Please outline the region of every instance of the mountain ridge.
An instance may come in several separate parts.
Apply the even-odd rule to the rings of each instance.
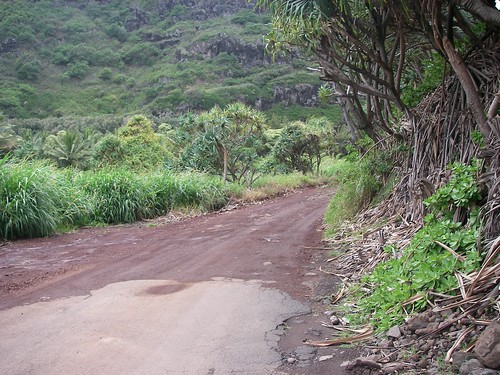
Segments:
[[[318,108],[317,89],[320,84],[317,73],[308,72],[305,68],[309,63],[302,58],[272,60],[266,53],[262,37],[267,31],[268,15],[255,11],[254,5],[244,0],[224,4],[213,0],[191,1],[187,0],[127,1],[108,0],[79,2],[42,0],[30,2],[11,0],[0,5],[0,85],[3,94],[0,98],[0,109],[7,117],[23,119],[52,117],[124,114],[138,111],[176,114],[188,111],[208,110],[214,105],[222,106],[238,100],[274,114],[299,113],[300,118],[315,113],[326,114],[326,109]],[[296,106],[295,111],[286,111],[289,106]]]

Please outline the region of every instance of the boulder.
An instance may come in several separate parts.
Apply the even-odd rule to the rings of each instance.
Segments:
[[[493,322],[482,332],[477,341],[475,347],[474,352],[481,363],[486,367],[497,370],[500,370],[500,322]]]
[[[0,53],[12,52],[16,52],[17,50],[17,41],[15,38],[9,37],[3,40],[0,40]]]
[[[483,369],[484,367],[479,360],[475,359],[470,359],[462,364],[460,368],[459,373],[461,375],[468,375],[474,371]]]
[[[457,351],[452,354],[452,362],[455,369],[459,370],[462,365],[467,361],[473,359],[477,359],[475,355],[474,354],[469,352]]]

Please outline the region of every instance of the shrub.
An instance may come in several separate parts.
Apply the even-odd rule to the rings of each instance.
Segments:
[[[122,59],[126,64],[133,65],[141,66],[152,65],[156,57],[160,55],[160,51],[157,47],[147,44],[137,43],[132,47],[125,49],[122,55]]]
[[[162,137],[155,133],[153,129],[152,124],[144,115],[134,115],[126,125],[118,129],[118,138],[122,141],[124,153],[122,163],[135,170],[139,170],[152,169],[163,166],[171,157],[170,153],[166,148],[162,141]]]
[[[78,62],[68,64],[68,68],[64,74],[63,73],[63,78],[72,78],[81,79],[85,77],[89,72],[90,71],[89,66],[89,64],[85,61],[76,61]]]
[[[124,158],[125,152],[122,140],[117,136],[113,134],[106,134],[96,146],[94,157],[97,162],[99,166],[105,166],[118,165],[122,163]]]
[[[128,36],[127,32],[124,27],[118,24],[114,23],[105,27],[104,31],[108,36],[117,40],[121,42],[125,42],[128,38]]]
[[[18,78],[23,80],[34,81],[38,78],[41,73],[42,68],[41,63],[37,60],[27,61],[23,61],[21,60],[16,63],[16,73]]]
[[[261,17],[258,15],[253,11],[248,9],[244,9],[244,10],[239,11],[231,20],[232,23],[240,25],[244,25],[248,23],[255,24],[259,23]]]

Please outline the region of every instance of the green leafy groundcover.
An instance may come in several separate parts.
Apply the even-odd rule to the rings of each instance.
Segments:
[[[420,311],[426,307],[427,299],[432,300],[433,296],[430,292],[447,294],[454,293],[458,286],[455,272],[469,273],[480,267],[482,257],[477,247],[479,232],[476,206],[481,200],[480,190],[476,181],[476,167],[454,164],[452,168],[453,176],[450,181],[424,202],[430,213],[425,219],[423,228],[417,232],[400,257],[391,259],[378,265],[373,272],[362,279],[362,284],[370,292],[360,297],[358,305],[360,310],[352,317],[354,321],[365,323],[369,320],[378,330],[386,330],[392,326],[401,323],[408,313]],[[452,221],[457,209],[467,213],[465,223]],[[384,250],[391,253],[396,250],[393,246],[387,246]],[[451,249],[457,253],[453,254],[446,247]],[[414,302],[406,304],[411,298]]]

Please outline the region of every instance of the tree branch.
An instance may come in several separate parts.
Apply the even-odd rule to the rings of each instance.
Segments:
[[[490,6],[481,0],[457,0],[457,3],[464,9],[471,13],[480,18],[484,21],[495,26],[500,27],[500,11],[494,7]]]

